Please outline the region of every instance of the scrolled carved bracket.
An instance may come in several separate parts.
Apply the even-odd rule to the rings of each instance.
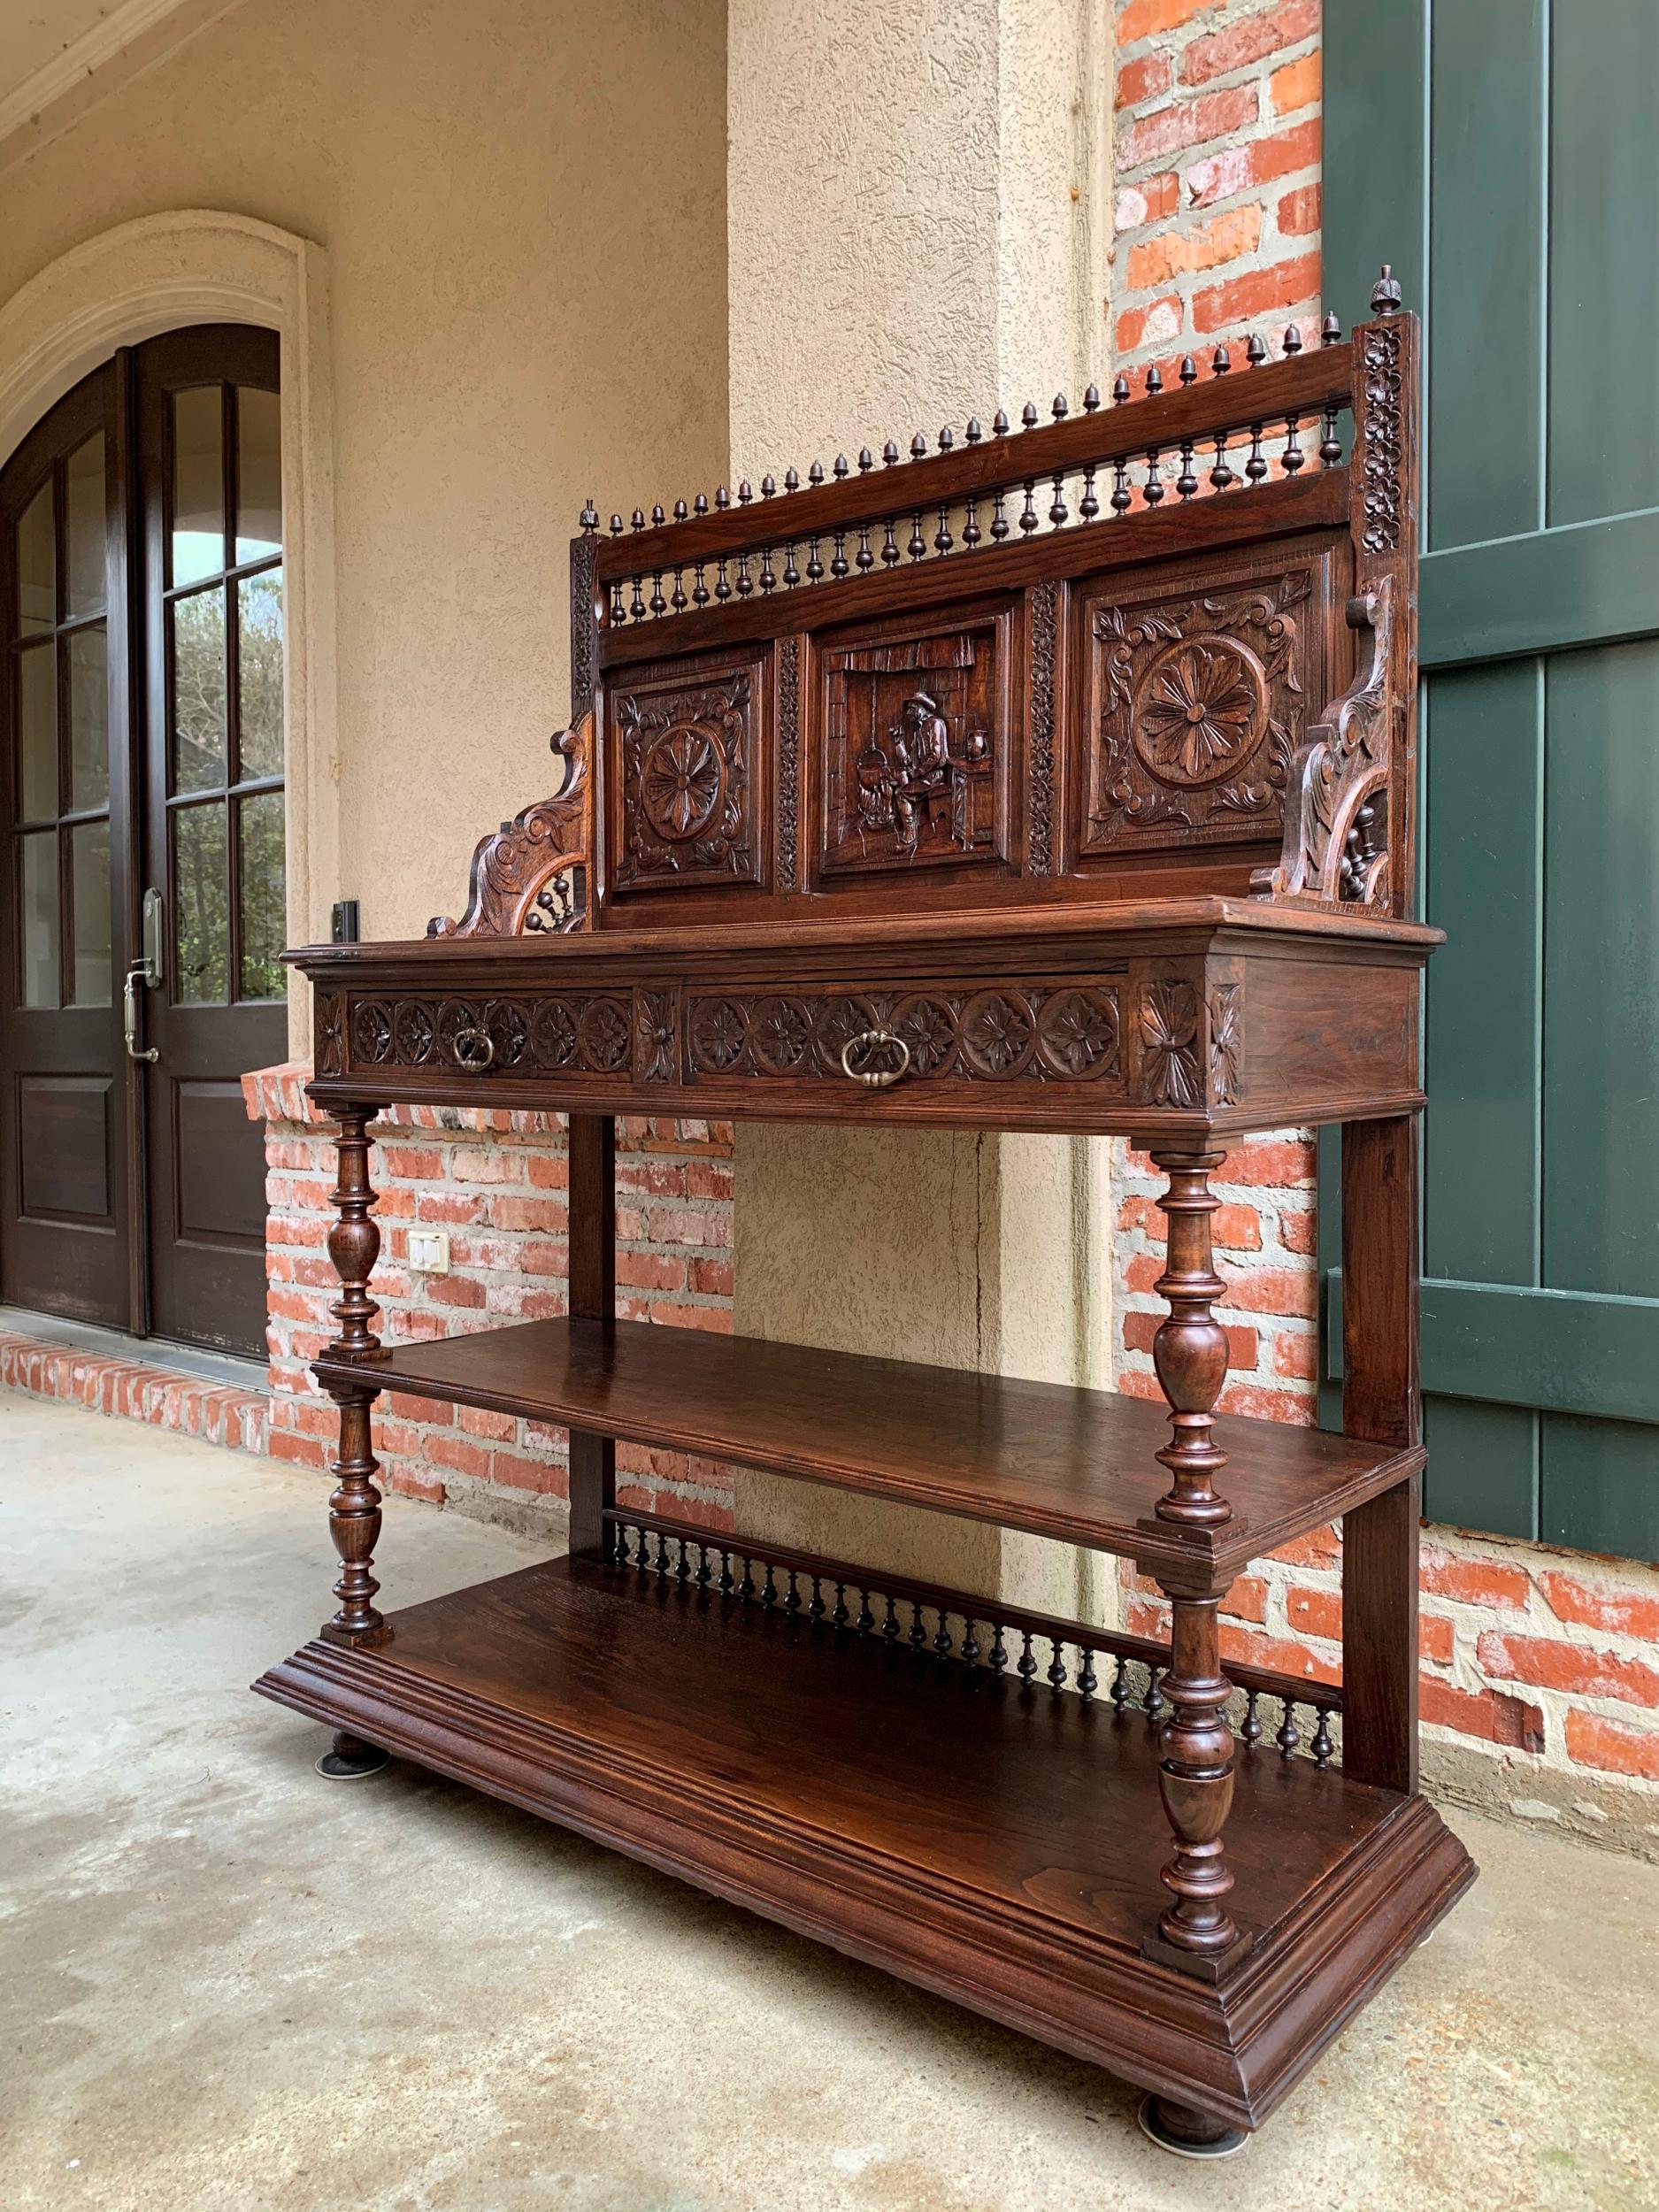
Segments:
[[[1277,899],[1377,905],[1387,900],[1386,802],[1396,703],[1391,695],[1389,673],[1394,614],[1394,580],[1385,575],[1348,602],[1346,619],[1363,639],[1355,680],[1311,726],[1293,762],[1280,862],[1252,878],[1255,895]]]
[[[512,937],[527,934],[565,933],[589,927],[588,879],[591,837],[591,767],[594,726],[591,711],[551,741],[551,749],[566,763],[565,780],[558,795],[529,807],[478,845],[472,860],[467,907],[458,923],[447,917],[436,917],[427,925],[427,937]]]

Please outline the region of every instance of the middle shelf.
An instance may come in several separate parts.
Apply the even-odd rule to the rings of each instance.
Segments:
[[[355,1384],[514,1414],[643,1445],[672,1448],[1048,1536],[1137,1559],[1147,1568],[1200,1566],[1219,1578],[1417,1473],[1425,1455],[1317,1430],[1240,1417],[1217,1416],[1214,1440],[1228,1456],[1215,1486],[1233,1504],[1232,1520],[1209,1531],[1148,1523],[1170,1479],[1154,1455],[1169,1439],[1164,1407],[1118,1394],[636,1322],[558,1318],[392,1348],[369,1363],[323,1356],[314,1368],[324,1384]]]

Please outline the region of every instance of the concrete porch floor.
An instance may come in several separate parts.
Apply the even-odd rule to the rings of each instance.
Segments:
[[[274,1464],[53,1405],[0,1395],[0,1610],[4,1793],[0,1801],[0,2201],[12,2212],[1083,2212],[1083,2208],[1274,2208],[1276,2212],[1654,2208],[1659,2201],[1659,2079],[1649,2051],[1659,1958],[1659,1869],[1457,1814],[1485,1878],[1239,2159],[1209,2169],[1170,2160],[1139,2137],[1127,2086],[557,1831],[400,1763],[373,1782],[328,1785],[311,1771],[324,1733],[248,1694],[252,1676],[314,1631],[334,1573],[320,1485]],[[389,1602],[403,1604],[527,1562],[537,1548],[498,1530],[391,1501],[380,1562]]]

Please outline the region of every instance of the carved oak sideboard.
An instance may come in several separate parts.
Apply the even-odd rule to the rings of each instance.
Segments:
[[[1369,324],[1270,362],[1259,343],[1147,389],[896,449],[601,529],[590,505],[572,548],[573,709],[560,789],[478,848],[465,911],[419,941],[315,948],[293,956],[316,986],[316,1099],[338,1118],[337,1333],[316,1369],[339,1410],[336,1614],[258,1689],[337,1731],[325,1770],[357,1773],[395,1751],[575,1829],[1125,2075],[1150,2092],[1142,2120],[1170,2147],[1211,2155],[1242,2141],[1474,1878],[1469,1858],[1417,1789],[1417,1135],[1420,974],[1436,934],[1412,919],[1417,328],[1385,273]],[[1130,1135],[1167,1174],[1168,1256],[1154,1357],[1165,1402],[626,1322],[615,1315],[614,1117],[623,1113]],[[549,1109],[569,1114],[569,1317],[433,1343],[383,1344],[374,1331],[372,1118],[391,1101]],[[687,1451],[1090,1547],[1134,1561],[1171,1601],[1166,1644],[618,1506],[615,1440]],[[1217,1414],[1228,1361],[1210,1233],[1226,1148],[1252,1130],[1343,1125],[1343,1433]],[[388,1389],[532,1417],[569,1428],[570,1555],[388,1616],[371,1565],[380,1522],[370,1409]],[[1220,1663],[1218,1608],[1252,1558],[1341,1520],[1344,1655],[1340,1684]]]

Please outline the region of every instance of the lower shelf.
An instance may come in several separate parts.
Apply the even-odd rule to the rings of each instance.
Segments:
[[[1227,1839],[1235,1916],[1254,1940],[1237,1969],[1213,1986],[1148,1959],[1140,1947],[1165,1898],[1157,1878],[1171,1843],[1158,1794],[1156,1729],[1141,1715],[934,1663],[913,1652],[588,1560],[556,1560],[392,1616],[393,1639],[373,1650],[313,1641],[254,1686],[269,1697],[557,1822],[1142,2084],[1246,2126],[1256,2126],[1340,2026],[1473,1880],[1474,1866],[1430,1806],[1297,1761],[1241,1749]]]

